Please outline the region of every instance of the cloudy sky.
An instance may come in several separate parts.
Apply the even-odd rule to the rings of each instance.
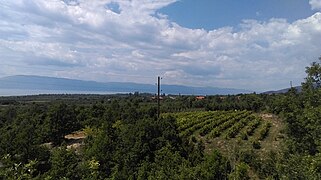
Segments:
[[[304,80],[306,67],[321,56],[321,0],[179,0],[0,0],[0,77],[12,75],[37,75],[59,77],[106,82],[112,81],[145,83],[154,84],[158,75],[163,77],[163,83],[197,86],[206,86],[236,88],[257,91],[273,90],[288,87],[291,80],[295,86]]]

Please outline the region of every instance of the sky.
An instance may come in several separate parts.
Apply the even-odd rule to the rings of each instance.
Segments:
[[[162,76],[162,83],[193,86],[203,86],[245,89],[259,92],[290,87],[290,81],[299,86],[306,76],[305,68],[321,56],[321,0],[183,0],[26,0],[0,0],[0,77],[15,75],[35,75],[99,81],[100,82],[131,82],[153,84],[157,81],[157,76]]]

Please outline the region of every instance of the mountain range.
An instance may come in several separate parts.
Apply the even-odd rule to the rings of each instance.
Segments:
[[[272,91],[268,91],[261,93],[264,94],[283,94],[288,92],[291,88],[286,88],[284,89]],[[292,88],[296,89],[297,92],[302,92],[302,86],[296,86]]]
[[[135,92],[146,93],[151,93],[153,94],[157,92],[157,86],[149,84],[143,84],[127,82],[104,82],[88,81],[72,79],[51,77],[42,76],[20,75],[10,76],[0,78],[0,89],[32,90],[38,90],[63,91],[68,94],[68,93],[73,91],[82,92],[86,94],[89,92],[97,92],[101,94],[107,93],[131,93]],[[162,93],[168,94],[205,95],[217,95],[215,94],[223,95],[232,94],[251,93],[251,91],[239,89],[224,88],[210,87],[196,87],[179,85],[175,85],[161,84]]]

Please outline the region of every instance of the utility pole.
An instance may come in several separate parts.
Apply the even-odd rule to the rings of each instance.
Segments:
[[[292,81],[290,81],[290,85],[292,89],[293,88],[292,83]]]
[[[157,102],[158,106],[157,107],[157,115],[159,119],[160,115],[160,76],[158,76],[158,81],[157,85],[158,87]]]

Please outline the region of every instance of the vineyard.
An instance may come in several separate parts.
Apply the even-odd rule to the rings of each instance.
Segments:
[[[255,149],[261,149],[261,144],[270,134],[271,129],[272,125],[271,121],[263,119],[261,116],[250,111],[201,111],[199,112],[183,112],[171,114],[173,116],[177,119],[179,129],[181,137],[188,137],[193,136],[203,140],[211,146],[217,147],[217,144],[225,144],[225,149],[228,149],[232,142],[241,141]]]

